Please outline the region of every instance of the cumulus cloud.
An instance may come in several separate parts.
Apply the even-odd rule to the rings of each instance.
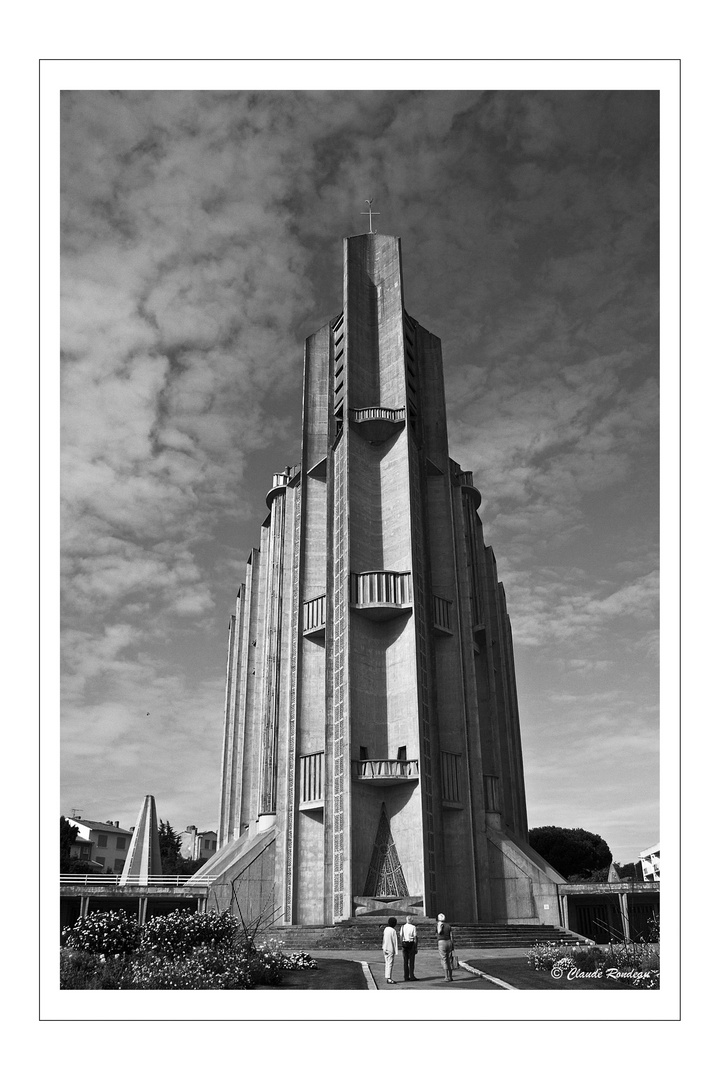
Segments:
[[[62,497],[63,503],[64,793],[100,817],[117,817],[155,787],[166,794],[161,816],[215,823],[227,615],[264,513],[263,497],[271,471],[298,460],[303,339],[341,307],[341,237],[367,229],[364,199],[374,197],[378,230],[403,237],[405,306],[443,341],[452,456],[477,475],[488,542],[495,546],[516,634],[524,732],[531,748],[551,693],[543,673],[552,670],[568,700],[555,699],[559,732],[593,709],[590,697],[606,679],[620,685],[639,716],[652,695],[650,673],[633,687],[623,659],[652,668],[656,613],[657,97],[644,92],[304,91],[300,92],[68,91],[62,101]],[[114,745],[113,764],[101,787],[89,778],[104,760],[107,739]],[[151,746],[156,779],[137,770]],[[160,752],[175,731],[173,755]]]

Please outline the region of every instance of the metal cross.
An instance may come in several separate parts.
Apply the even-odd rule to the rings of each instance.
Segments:
[[[364,200],[369,207],[369,210],[366,212],[362,212],[363,216],[369,216],[369,233],[372,233],[372,205],[373,199]],[[379,216],[379,212],[375,211],[376,216]]]

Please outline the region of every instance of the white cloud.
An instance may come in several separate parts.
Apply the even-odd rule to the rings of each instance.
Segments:
[[[66,687],[63,739],[68,798],[99,800],[92,812],[133,822],[144,793],[165,793],[161,816],[211,824],[217,798],[226,626],[248,549],[257,541],[269,473],[298,458],[303,337],[341,309],[340,237],[366,229],[365,199],[374,196],[379,230],[402,235],[406,304],[411,313],[443,340],[452,456],[474,472],[483,494],[487,542],[495,547],[515,632],[523,730],[534,755],[542,750],[534,725],[547,706],[558,709],[557,749],[579,715],[577,768],[603,684],[621,684],[626,717],[652,697],[656,596],[655,477],[656,434],[653,99],[647,95],[333,92],[329,93],[80,92],[63,94],[63,542]],[[545,798],[546,785],[526,752],[534,801]],[[634,695],[621,668],[629,656],[640,675]],[[569,787],[558,803],[578,805]],[[545,775],[558,785],[561,769]]]

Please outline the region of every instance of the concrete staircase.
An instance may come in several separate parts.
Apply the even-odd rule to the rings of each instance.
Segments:
[[[374,915],[355,918],[333,926],[300,926],[272,927],[258,934],[256,940],[273,939],[281,943],[284,951],[351,950],[379,949],[382,938],[382,931],[387,922],[387,916],[379,917]],[[537,942],[557,942],[565,944],[582,944],[588,940],[561,928],[543,924],[452,924],[455,944],[458,949],[530,948]],[[419,918],[413,920],[418,929],[419,949],[436,948],[435,920]],[[404,919],[398,919],[398,929]]]

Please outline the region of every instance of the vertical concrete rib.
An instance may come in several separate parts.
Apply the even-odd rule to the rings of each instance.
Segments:
[[[228,824],[232,805],[232,780],[236,751],[237,723],[236,702],[238,635],[237,600],[236,613],[231,616],[228,631],[228,651],[226,672],[225,715],[223,738],[221,787],[220,794],[218,836],[220,846],[228,842],[230,835]]]
[[[266,656],[263,678],[263,706],[262,739],[260,765],[260,784],[259,815],[272,815],[276,814],[278,747],[278,732],[280,697],[280,676],[282,629],[282,600],[284,565],[285,519],[285,491],[279,491],[272,500],[268,545],[265,592],[266,598],[266,615],[264,629]]]
[[[294,893],[296,862],[295,842],[297,806],[296,791],[297,766],[298,710],[299,649],[302,631],[302,605],[300,601],[300,568],[301,530],[303,502],[302,472],[299,472],[293,488],[288,493],[292,498],[291,598],[289,615],[290,635],[290,654],[288,719],[287,726],[287,748],[285,762],[285,798],[284,845],[285,849],[283,895],[285,922],[290,923],[294,920]]]

